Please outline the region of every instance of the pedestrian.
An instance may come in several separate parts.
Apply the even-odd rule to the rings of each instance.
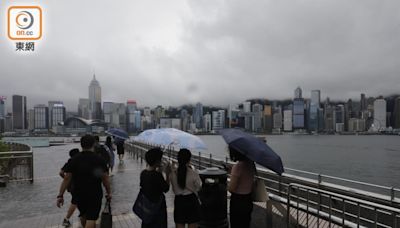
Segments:
[[[62,226],[69,227],[71,226],[70,219],[76,209],[76,198],[74,194],[74,190],[72,180],[71,182],[67,188],[67,191],[71,194],[72,200],[71,198],[71,203],[67,212],[66,216],[63,220]],[[80,152],[78,148],[74,148],[69,151],[69,155],[70,157],[68,161],[64,165],[61,169],[59,173],[59,174],[63,179],[65,176],[65,169],[72,158],[79,154],[79,152]]]
[[[102,183],[106,191],[106,198],[109,202],[111,199],[111,191],[107,166],[104,160],[94,153],[95,138],[90,135],[84,135],[81,139],[82,152],[75,156],[71,160],[65,168],[65,177],[60,187],[59,194],[57,197],[57,206],[61,207],[64,202],[63,194],[71,182],[71,179],[74,187],[74,195],[76,198],[77,207],[80,212],[79,216],[83,227],[88,228],[95,228],[97,219],[99,218],[103,196]]]
[[[106,162],[108,169],[111,159],[110,154],[105,146],[100,144],[100,139],[98,135],[94,136],[95,140],[95,147],[94,145],[95,150],[94,150],[96,154],[100,156]]]
[[[198,197],[198,192],[200,191],[202,183],[199,174],[190,166],[191,152],[187,149],[181,149],[178,153],[178,166],[176,170],[174,166],[171,173],[170,177],[172,188],[175,194],[174,205],[174,220],[177,228],[184,228],[187,223],[189,228],[197,228],[197,224],[200,220],[200,205]]]
[[[166,180],[162,173],[162,169],[161,164],[163,153],[160,148],[153,148],[145,153],[145,158],[147,165],[146,169],[141,172],[140,177],[140,183],[141,191],[148,200],[156,204],[160,199],[162,202],[156,217],[157,219],[151,222],[146,224],[142,222],[142,228],[167,228],[167,214],[165,197],[164,193],[169,192],[169,168],[166,169]]]
[[[117,152],[120,164],[124,163],[123,162],[124,156],[124,140],[120,139],[116,137],[114,137],[114,141],[116,145],[117,148]]]
[[[110,154],[110,159],[109,163],[110,173],[112,173],[115,162],[115,153],[114,155],[115,148],[113,143],[112,140],[111,136],[107,136],[106,139],[105,145],[108,150],[109,156]]]
[[[254,162],[250,160],[245,156],[235,149],[229,145],[230,158],[237,163],[232,167],[230,181],[228,189],[231,194],[230,207],[230,222],[231,228],[246,228],[250,227],[251,215],[253,208],[252,195],[252,191],[255,173],[255,166]]]

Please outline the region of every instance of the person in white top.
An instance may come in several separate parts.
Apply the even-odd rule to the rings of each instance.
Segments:
[[[174,206],[174,219],[177,228],[184,228],[187,223],[189,228],[197,228],[197,224],[200,220],[200,206],[197,194],[200,189],[202,183],[198,173],[190,166],[191,152],[187,149],[181,149],[178,153],[178,167],[173,166],[172,171],[170,175],[171,184],[175,195]]]

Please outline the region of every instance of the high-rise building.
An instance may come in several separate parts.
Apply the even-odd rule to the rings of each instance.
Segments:
[[[273,128],[276,130],[280,131],[282,128],[283,120],[281,107],[280,106],[276,108],[275,108],[273,116]]]
[[[324,121],[325,131],[330,132],[334,132],[335,130],[336,121],[335,120],[335,107],[333,106],[329,103],[329,99],[328,98],[324,105]]]
[[[336,132],[340,132],[344,131],[345,112],[345,109],[343,104],[340,104],[336,106],[335,111],[335,130]]]
[[[284,117],[283,125],[284,123],[284,131],[291,131],[293,130],[292,125],[292,120],[293,116],[292,115],[293,111],[291,109],[289,110],[284,110],[283,115],[284,115],[283,119]]]
[[[236,127],[238,125],[238,121],[239,113],[240,113],[239,109],[237,105],[234,105],[230,104],[228,110],[228,116],[227,114],[228,120],[228,126],[229,128]]]
[[[319,124],[319,120],[320,96],[320,90],[312,90],[311,92],[311,96],[309,114],[309,118],[308,127],[309,131],[318,131],[319,129],[318,122]]]
[[[34,108],[34,130],[39,129],[41,130],[48,129],[48,125],[49,121],[48,122],[49,117],[48,112],[48,108],[46,105],[42,104],[38,105],[35,105]]]
[[[6,114],[4,124],[4,130],[5,132],[9,132],[13,131],[13,120],[12,115],[13,114],[10,113]]]
[[[48,125],[50,129],[52,128],[53,124],[57,125],[58,122],[57,121],[53,121],[53,114],[52,110],[53,112],[53,107],[56,105],[62,105],[63,107],[63,102],[61,101],[48,101],[48,107],[49,117],[49,121]]]
[[[298,86],[295,90],[294,94],[294,98],[297,99],[301,99],[302,97],[302,89],[299,87]]]
[[[141,129],[141,113],[138,109],[137,111],[134,111],[135,119],[135,131],[140,131]]]
[[[128,100],[127,103],[127,108],[126,113],[127,119],[126,123],[127,121],[128,132],[131,133],[136,131],[135,122],[135,112],[137,109],[137,105],[135,100]],[[105,109],[103,106],[103,110]]]
[[[89,118],[92,119],[101,119],[102,114],[101,109],[101,88],[99,83],[96,79],[95,75],[93,75],[93,78],[89,86],[89,112]]]
[[[293,128],[296,129],[304,129],[305,125],[304,121],[305,121],[304,107],[305,103],[304,104],[304,99],[300,98],[295,98],[293,101]]]
[[[204,122],[204,130],[205,132],[209,132],[213,129],[211,127],[212,125],[212,121],[211,114],[207,113],[208,114],[205,114],[203,118]]]
[[[245,101],[247,102],[243,102],[243,111],[244,113],[248,113],[251,112],[251,102]]]
[[[0,133],[3,133],[5,130],[5,97],[0,96]]]
[[[25,96],[15,95],[13,95],[12,100],[12,108],[13,112],[12,116],[13,122],[13,129],[16,130],[23,130],[27,129],[28,125],[27,120],[27,101]]]
[[[212,114],[212,128],[213,130],[217,130],[225,128],[225,110],[220,110],[216,111],[213,111]]]
[[[270,105],[264,105],[264,110],[263,114],[264,120],[264,130],[269,133],[271,133],[273,128],[273,115],[272,106]]]
[[[202,119],[204,114],[203,113],[203,105],[201,103],[197,103],[193,110],[193,115],[194,123],[196,124],[196,128],[198,129],[202,129],[203,124],[203,120]]]
[[[78,109],[78,116],[83,118],[85,119],[89,119],[90,117],[90,103],[89,99],[84,98],[80,98],[79,100]]]
[[[262,132],[263,128],[262,124],[263,110],[263,106],[260,104],[256,104],[258,103],[254,104],[253,103],[252,110],[252,128],[251,130],[255,132]]]
[[[52,128],[53,126],[57,126],[61,123],[63,123],[66,119],[66,109],[64,105],[60,103],[56,104],[54,104],[50,112],[50,106],[49,109],[49,120],[51,117],[51,125],[49,125],[49,128]]]
[[[350,118],[349,120],[348,127],[349,125],[348,131],[351,132],[361,132],[365,131],[365,120],[363,119],[354,118]]]
[[[0,96],[0,119],[4,119],[5,117],[5,98]]]
[[[379,98],[375,100],[374,105],[374,113],[373,130],[378,131],[386,129],[386,100],[382,98]]]
[[[395,99],[394,112],[394,128],[399,129],[400,129],[400,97],[398,97]]]
[[[156,127],[160,122],[160,119],[166,117],[165,113],[165,109],[160,105],[158,105],[154,110],[154,119],[155,123],[154,123]]]
[[[27,113],[28,125],[28,129],[29,131],[33,131],[35,127],[35,113],[34,109],[29,109]]]
[[[187,110],[186,109],[182,109],[180,113],[181,124],[183,132],[184,131],[188,131],[189,127],[189,115]]]
[[[366,110],[367,110],[367,106],[368,106],[366,97],[364,93],[363,92],[360,96],[360,111],[362,112]]]

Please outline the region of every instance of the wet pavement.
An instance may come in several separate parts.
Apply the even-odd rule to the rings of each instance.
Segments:
[[[10,183],[6,188],[0,188],[0,228],[13,221],[46,215],[61,214],[66,212],[68,205],[66,205],[61,209],[56,207],[55,203],[58,190],[62,180],[58,175],[59,170],[68,159],[68,153],[70,149],[79,147],[79,144],[67,144],[67,145],[47,147],[48,148],[34,148],[34,181],[32,185],[30,182]],[[111,181],[112,186],[113,198],[112,204],[114,215],[130,213],[134,201],[139,191],[139,175],[141,170],[146,166],[137,160],[130,158],[127,153],[123,164],[116,163]],[[173,201],[173,194],[167,193],[167,204],[171,215]],[[65,197],[66,202],[70,202],[70,195],[66,192]],[[79,215],[76,211],[74,216]]]
[[[34,183],[27,182],[9,183],[6,188],[0,188],[0,228],[17,227],[60,227],[62,219],[66,212],[71,198],[67,192],[65,198],[66,205],[61,208],[56,208],[56,198],[62,179],[58,175],[60,169],[69,158],[68,153],[70,149],[79,147],[79,144],[66,144],[68,145],[55,146],[43,148],[34,148]],[[140,172],[145,168],[145,164],[125,154],[125,159],[123,164],[119,164],[117,160],[111,179],[112,189],[113,194],[112,207],[113,220],[119,221],[116,227],[140,227],[139,222],[136,216],[132,214],[132,206],[139,191],[139,184]],[[255,208],[253,215],[252,227],[265,227],[265,209],[259,208]],[[168,218],[168,227],[175,227],[173,219],[173,202],[174,196],[171,190],[166,195]],[[77,220],[78,213],[76,210],[72,219],[75,228],[80,226]]]

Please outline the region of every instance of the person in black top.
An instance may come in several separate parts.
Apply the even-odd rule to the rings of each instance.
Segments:
[[[65,168],[65,177],[60,187],[59,194],[57,197],[57,206],[60,207],[64,204],[63,194],[70,183],[72,178],[74,189],[74,194],[76,198],[77,206],[80,212],[80,215],[82,226],[86,228],[95,228],[97,219],[98,219],[101,208],[103,194],[102,185],[103,184],[107,193],[106,197],[109,202],[111,199],[111,191],[107,166],[104,160],[94,153],[94,148],[95,140],[93,136],[89,135],[85,135],[81,139],[82,152],[73,158],[71,160]]]
[[[94,136],[95,140],[94,152],[100,156],[102,158],[103,158],[109,168],[110,160],[111,160],[110,155],[106,148],[102,145],[100,144],[100,140],[99,136]]]
[[[71,182],[67,189],[68,193],[69,191],[72,197],[70,206],[67,212],[67,214],[63,221],[63,226],[68,227],[72,226],[69,220],[76,209],[76,198],[74,195],[73,190],[73,186],[72,182]],[[80,152],[78,148],[74,148],[69,151],[69,154],[70,158],[64,165],[61,169],[59,173],[59,174],[63,179],[65,176],[65,169],[68,165],[68,162],[70,162],[73,157],[79,154],[79,152]]]
[[[169,188],[169,174],[170,170],[167,166],[166,173],[166,178],[165,180],[160,168],[163,153],[160,148],[153,148],[146,152],[145,159],[148,165],[146,169],[141,172],[140,179],[140,185],[142,193],[152,202],[157,202],[161,199],[163,201],[159,214],[158,219],[148,224],[144,224],[142,221],[142,228],[167,228],[167,215],[165,198],[164,193],[168,192]]]

